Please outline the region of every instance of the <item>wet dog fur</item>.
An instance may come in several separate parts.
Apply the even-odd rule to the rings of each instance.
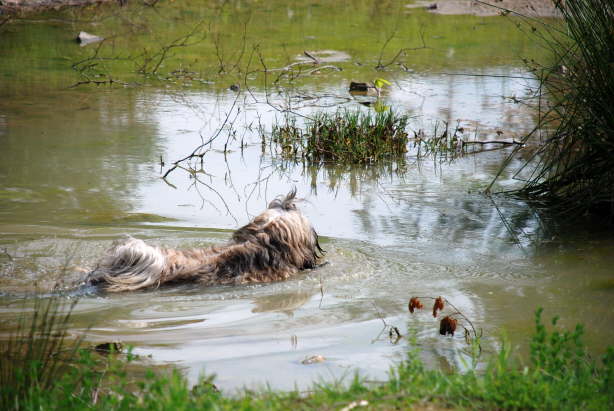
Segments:
[[[130,237],[126,240],[113,246],[99,261],[95,269],[89,273],[86,282],[110,292],[132,291],[152,287],[157,287],[163,284],[192,282],[208,285],[259,283],[285,280],[300,270],[315,268],[323,252],[318,242],[318,235],[307,219],[296,207],[296,191],[292,191],[284,197],[273,200],[265,211],[256,217],[248,224],[236,231],[227,245],[197,249],[181,250],[151,246],[141,240]]]

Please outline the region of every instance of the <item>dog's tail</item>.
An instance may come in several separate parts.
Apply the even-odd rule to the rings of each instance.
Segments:
[[[126,240],[113,246],[99,262],[97,266],[88,276],[86,282],[93,285],[99,285],[109,291],[131,291],[154,285],[158,285],[162,282],[166,263],[166,257],[163,251],[159,248],[147,245],[143,241],[130,237]]]

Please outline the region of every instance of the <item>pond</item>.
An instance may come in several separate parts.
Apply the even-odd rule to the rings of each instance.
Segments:
[[[409,296],[446,296],[483,332],[484,362],[505,334],[521,354],[527,352],[535,308],[543,306],[547,317],[560,314],[563,327],[586,323],[588,347],[599,354],[614,340],[614,313],[607,305],[614,295],[614,237],[602,228],[581,224],[563,229],[541,212],[514,197],[482,195],[511,151],[504,149],[453,158],[418,155],[412,148],[403,163],[363,167],[334,164],[309,165],[284,160],[266,138],[273,125],[289,116],[307,116],[320,111],[373,110],[363,104],[371,102],[348,94],[350,81],[390,80],[381,97],[385,105],[410,117],[409,131],[430,132],[444,123],[463,128],[468,140],[516,139],[536,127],[535,110],[522,102],[537,84],[520,59],[540,57],[540,49],[508,18],[438,15],[394,1],[228,2],[187,2],[123,8],[99,7],[13,22],[0,28],[0,256],[0,319],[3,333],[9,332],[20,312],[32,306],[31,294],[62,282],[70,299],[80,297],[70,323],[71,334],[93,343],[121,340],[154,366],[176,365],[195,383],[199,375],[216,373],[218,387],[230,391],[244,386],[305,387],[314,381],[345,378],[357,371],[371,379],[384,379],[392,362],[403,359],[409,345],[417,345],[430,366],[465,369],[468,359],[464,336],[440,337],[437,322],[428,311],[410,315],[406,308]],[[234,230],[264,209],[270,200],[295,188],[305,201],[299,205],[321,236],[327,265],[282,283],[231,287],[176,286],[141,292],[114,294],[80,293],[71,288],[115,240],[129,234],[153,244],[187,248],[224,244]],[[214,136],[197,175],[178,168],[161,180],[170,165]],[[81,47],[73,40],[80,30],[106,37],[104,42]],[[514,162],[499,179],[496,190],[517,187]],[[381,333],[384,324],[394,325],[407,337],[395,342]],[[326,357],[324,362],[304,366],[301,361],[314,354]]]

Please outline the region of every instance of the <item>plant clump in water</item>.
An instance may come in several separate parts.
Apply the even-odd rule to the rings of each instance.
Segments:
[[[595,214],[610,218],[610,222],[614,221],[614,112],[612,108],[612,96],[614,92],[614,72],[612,64],[614,56],[614,42],[612,38],[612,23],[614,19],[614,3],[608,0],[569,0],[564,2],[556,1],[555,5],[563,15],[564,27],[554,26],[546,27],[545,32],[535,29],[554,60],[546,66],[533,62],[528,62],[534,72],[541,74],[539,126],[543,128],[553,125],[554,129],[543,142],[540,148],[524,165],[534,166],[531,176],[520,192],[530,198],[542,200],[546,203],[552,205],[554,210],[566,214]],[[541,90],[545,90],[553,105],[545,110],[541,110]],[[525,141],[532,137],[533,133],[525,137]]]
[[[278,145],[281,149],[281,155],[287,159],[306,160],[311,163],[332,162],[340,162],[358,164],[367,164],[386,159],[401,159],[407,151],[408,135],[406,131],[408,117],[388,110],[380,113],[375,113],[355,111],[338,111],[334,113],[319,113],[314,117],[306,121],[304,130],[297,126],[294,119],[287,119],[282,125],[274,125],[271,134],[272,142]]]

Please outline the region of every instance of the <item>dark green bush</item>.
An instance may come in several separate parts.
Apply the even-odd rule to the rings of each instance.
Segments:
[[[548,205],[556,212],[570,215],[591,214],[608,217],[610,222],[614,222],[614,111],[612,107],[614,92],[614,34],[612,30],[614,19],[614,2],[607,0],[554,0],[563,17],[563,21],[542,27],[535,23],[534,31],[551,56],[551,61],[544,66],[530,61],[531,68],[542,82],[539,92],[539,123],[534,133],[526,136],[525,141],[532,139],[540,132],[547,132],[547,136],[540,144],[540,148],[525,162],[525,167],[532,167],[532,172],[525,185],[518,193],[535,200],[539,200]]]

